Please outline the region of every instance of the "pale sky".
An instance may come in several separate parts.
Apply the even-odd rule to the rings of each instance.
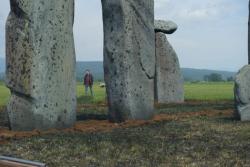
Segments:
[[[177,23],[180,28],[173,34],[168,36],[171,43],[175,49],[179,57],[180,63],[182,67],[210,69],[236,71],[240,69],[243,65],[247,64],[247,34],[248,12],[248,0],[155,0],[155,17],[158,19],[164,19],[171,20]],[[76,48],[77,60],[82,61],[103,61],[103,28],[102,23],[101,0],[76,0],[76,5],[74,31]],[[5,57],[5,43],[4,41],[5,23],[9,10],[9,0],[1,0],[0,11],[0,57]]]

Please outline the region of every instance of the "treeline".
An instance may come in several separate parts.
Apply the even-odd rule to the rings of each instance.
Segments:
[[[204,75],[203,79],[199,80],[194,80],[187,78],[184,77],[184,81],[187,82],[200,82],[202,81],[205,82],[203,81],[208,82],[233,82],[235,78],[234,76],[231,76],[224,78],[223,77],[221,74],[217,73],[210,73],[212,74]]]
[[[201,81],[212,82],[221,82],[225,81],[230,82],[234,81],[234,76],[227,77],[226,79],[223,78],[221,74],[216,73],[212,73],[208,75],[204,75],[203,80],[191,80],[187,78],[184,77],[184,81],[187,82],[197,82]],[[103,82],[104,78],[102,73],[93,73],[95,81],[102,82]],[[83,78],[84,72],[78,72],[76,78],[77,82],[82,82],[83,80]],[[5,77],[4,73],[0,73],[0,81],[3,82]]]
[[[206,81],[216,82],[217,81],[232,81],[236,73],[235,72],[223,71],[209,70],[203,69],[183,68],[181,70],[184,80],[187,82]],[[76,64],[76,78],[78,82],[82,82],[85,71],[88,69],[91,71],[94,77],[95,81],[100,81],[101,83],[104,79],[103,61],[82,62],[78,61]],[[5,60],[1,58],[0,59],[0,80],[2,81],[4,80]]]
[[[5,77],[5,74],[4,73],[0,73],[0,81],[3,82]]]
[[[212,73],[209,75],[205,75],[204,77],[204,81],[211,82],[217,82],[228,81],[229,82],[234,81],[234,77],[232,76],[226,78],[226,80],[224,79],[223,78],[221,74],[216,73]]]
[[[199,80],[192,80],[188,78],[185,78],[184,76],[184,81],[187,82],[199,82],[203,81],[204,83],[204,81],[207,82],[233,82],[235,78],[234,76],[231,76],[224,78],[223,77],[221,74],[217,73],[210,73],[212,74],[204,75],[203,79]]]

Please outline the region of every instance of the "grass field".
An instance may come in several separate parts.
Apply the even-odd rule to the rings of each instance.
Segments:
[[[185,83],[185,88],[184,86],[185,92],[185,99],[188,100],[210,100],[214,101],[219,100],[232,100],[233,98],[233,83],[229,82],[223,82],[219,83]],[[94,86],[94,97],[86,96],[84,94],[84,88],[82,84],[78,83],[77,86],[77,91],[78,103],[81,104],[86,104],[93,103],[91,104],[99,103],[103,103],[105,100],[105,88],[100,88],[97,82]],[[5,87],[3,83],[0,83],[0,106],[6,105],[7,102],[10,94],[9,90]]]
[[[0,107],[6,105],[7,102],[9,98],[10,93],[9,88],[8,90],[2,82],[0,82]]]
[[[74,127],[65,131],[52,131],[44,132],[36,131],[29,133],[10,132],[5,128],[0,128],[0,155],[10,156],[47,163],[51,167],[67,167],[71,166],[80,167],[145,167],[164,167],[168,166],[175,167],[223,166],[249,166],[250,162],[250,122],[241,122],[234,119],[233,114],[234,103],[233,102],[233,83],[185,83],[185,98],[187,102],[183,104],[156,104],[156,117],[149,121],[130,121],[120,124],[114,124],[107,121],[107,107],[103,104],[105,97],[105,89],[98,87],[98,83],[94,86],[95,94],[94,99],[88,96],[84,96],[84,90],[81,84],[77,85],[78,106],[77,119],[78,121]],[[5,105],[9,95],[8,90],[2,85],[0,85],[1,105]]]
[[[233,95],[233,88],[234,86],[232,82],[212,82],[208,83],[204,82],[206,83],[186,83],[184,88],[185,90],[185,99],[190,100],[231,100],[234,98]]]

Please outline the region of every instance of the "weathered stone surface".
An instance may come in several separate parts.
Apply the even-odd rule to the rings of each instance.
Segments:
[[[248,25],[248,64],[250,64],[250,0],[249,2],[249,12]]]
[[[58,0],[54,1],[48,0],[11,0],[11,10],[6,25],[6,50],[7,62],[6,83],[11,91],[11,97],[7,108],[12,130],[19,130],[45,129],[52,128],[63,128],[72,126],[75,121],[76,100],[75,81],[75,56],[73,36],[73,31],[74,1],[70,0]]]
[[[243,121],[250,121],[250,82],[250,65],[246,65],[248,66],[245,66],[240,70],[236,76],[235,83],[235,102],[236,108],[235,113],[236,117]]]
[[[177,29],[178,28],[177,24],[172,21],[156,20],[155,21],[155,32],[161,32],[166,34],[170,34],[174,33]]]
[[[153,116],[154,106],[154,86],[155,64],[155,50],[154,15],[154,0],[125,0],[102,0],[104,25],[104,68],[106,85],[109,107],[110,120],[118,122],[128,119],[149,119]]]
[[[1,110],[2,110],[0,113],[0,126],[5,127],[9,127],[9,121],[7,112],[6,108],[2,108]]]
[[[180,68],[179,62],[176,53],[168,41],[166,36],[164,33],[158,32],[160,33],[156,33],[156,67],[155,88],[155,98],[157,102],[162,103],[179,103],[184,101],[183,79]]]

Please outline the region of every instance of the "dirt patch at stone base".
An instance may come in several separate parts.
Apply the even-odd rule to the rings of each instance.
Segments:
[[[104,132],[109,132],[115,129],[122,128],[128,128],[141,126],[145,125],[152,124],[163,121],[176,121],[186,119],[191,117],[208,116],[206,117],[221,116],[232,116],[233,114],[233,110],[207,110],[209,111],[191,112],[172,114],[163,114],[155,115],[153,119],[151,120],[146,121],[140,120],[133,120],[127,121],[123,123],[118,124],[116,123],[112,123],[107,120],[96,120],[78,121],[72,128],[61,130],[52,129],[47,131],[42,131],[36,130],[29,132],[21,132],[11,131],[4,127],[0,127],[0,144],[4,144],[8,142],[9,140],[14,139],[19,139],[27,137],[37,136],[62,132],[67,133],[73,133],[78,132],[83,133]]]

